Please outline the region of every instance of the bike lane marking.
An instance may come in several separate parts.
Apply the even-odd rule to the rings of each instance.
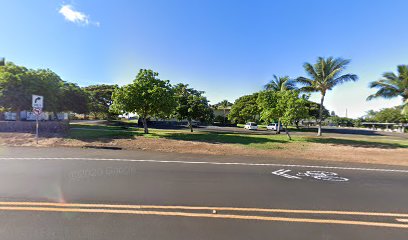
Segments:
[[[314,179],[324,181],[341,182],[345,182],[350,181],[348,180],[350,179],[339,176],[336,172],[318,171],[305,171],[293,172],[292,174],[292,170],[288,169],[278,169],[280,170],[273,171],[272,174],[286,178],[291,179],[301,180],[304,179]]]

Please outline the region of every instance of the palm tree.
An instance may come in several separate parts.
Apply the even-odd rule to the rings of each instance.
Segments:
[[[332,90],[334,86],[350,81],[355,81],[359,78],[354,74],[347,74],[341,75],[341,73],[346,67],[350,62],[350,60],[340,58],[336,58],[330,57],[326,59],[322,57],[319,57],[314,65],[306,62],[303,66],[306,72],[309,76],[309,78],[305,77],[301,77],[297,78],[297,82],[303,85],[300,91],[311,92],[320,92],[321,96],[321,100],[320,104],[318,124],[318,136],[322,135],[321,129],[322,121],[323,106],[325,95],[328,90]]]
[[[403,113],[408,113],[408,65],[399,65],[397,68],[398,72],[398,76],[392,72],[387,72],[383,74],[383,78],[377,81],[370,82],[370,88],[375,88],[380,89],[374,94],[370,95],[367,99],[368,100],[379,97],[387,98],[402,97],[403,103]]]
[[[263,87],[267,90],[278,91],[292,90],[296,88],[295,84],[296,83],[287,76],[279,77],[278,77],[275,75],[273,75],[273,79]]]

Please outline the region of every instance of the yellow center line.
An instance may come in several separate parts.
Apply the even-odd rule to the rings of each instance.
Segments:
[[[228,214],[219,214],[197,213],[176,212],[156,211],[150,211],[115,209],[97,209],[75,208],[68,208],[46,207],[0,207],[0,210],[9,211],[29,211],[52,212],[67,212],[90,213],[109,213],[124,214],[147,215],[173,216],[184,217],[210,218],[229,219],[254,220],[284,222],[313,223],[326,224],[358,225],[363,226],[383,227],[394,228],[408,228],[408,224],[387,223],[379,222],[356,221],[348,220],[324,219],[297,218],[279,217],[257,216],[236,215]]]
[[[132,205],[110,204],[95,204],[73,203],[65,203],[43,202],[0,202],[0,206],[40,206],[63,207],[95,208],[115,208],[138,209],[150,209],[193,210],[204,210],[231,211],[254,212],[277,213],[309,214],[342,215],[348,215],[371,216],[390,217],[394,217],[403,218],[408,217],[408,213],[396,213],[374,212],[343,211],[319,210],[311,210],[289,209],[278,209],[256,208],[247,208],[225,207],[197,206],[180,206],[158,205]]]

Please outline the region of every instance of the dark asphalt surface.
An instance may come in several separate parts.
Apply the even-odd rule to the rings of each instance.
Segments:
[[[359,165],[334,165],[322,162],[288,161],[260,158],[207,156],[128,151],[64,148],[0,148],[0,202],[57,202],[76,203],[187,206],[300,209],[408,213],[408,168],[389,166]],[[0,239],[407,239],[408,229],[366,226],[283,222],[230,219],[99,213],[8,211],[0,210]],[[304,176],[299,179],[291,179],[271,173],[280,169],[290,170],[289,174],[295,177],[297,172],[316,171],[331,171],[349,180],[344,182],[327,181]],[[400,172],[340,169],[323,169],[319,167],[285,166],[285,164],[329,166],[405,170]],[[366,221],[397,223],[395,218],[362,217]],[[181,162],[152,162],[114,161],[105,159],[119,159],[173,161]],[[283,165],[248,165],[247,163],[270,163]],[[356,220],[355,216],[344,216],[343,219]],[[209,164],[204,162],[233,163],[237,164]],[[275,214],[270,215],[288,217],[288,214]],[[90,158],[88,159],[59,159],[61,158]]]

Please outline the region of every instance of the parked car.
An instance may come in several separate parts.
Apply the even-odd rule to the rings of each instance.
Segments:
[[[256,130],[258,129],[258,125],[254,122],[249,122],[245,124],[244,129],[252,130]]]
[[[278,130],[278,123],[272,123],[267,125],[267,130],[271,130],[276,131]],[[283,129],[283,127],[281,123],[280,126],[279,130],[282,131]]]

